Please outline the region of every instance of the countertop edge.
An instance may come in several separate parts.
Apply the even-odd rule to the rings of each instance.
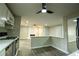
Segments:
[[[0,50],[1,51],[6,48],[11,44],[18,39],[18,37],[14,39],[13,40],[13,41],[8,44],[3,48]]]

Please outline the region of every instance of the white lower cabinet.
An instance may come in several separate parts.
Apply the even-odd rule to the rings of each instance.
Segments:
[[[1,51],[0,52],[0,56],[15,56],[17,54],[19,47],[19,37],[18,39],[14,41],[9,45]]]
[[[4,48],[1,52],[0,50],[0,56],[5,56],[5,50]]]

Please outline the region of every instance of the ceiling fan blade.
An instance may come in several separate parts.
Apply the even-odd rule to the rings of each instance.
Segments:
[[[55,12],[48,10],[47,9],[46,3],[42,3],[42,10],[39,11],[35,14],[44,13],[50,13],[51,14]],[[47,10],[47,11],[46,12],[46,10]]]
[[[42,9],[46,9],[46,3],[42,3]]]
[[[47,10],[47,13],[55,13],[49,10]]]
[[[36,13],[37,14],[41,13],[41,12],[41,10]]]

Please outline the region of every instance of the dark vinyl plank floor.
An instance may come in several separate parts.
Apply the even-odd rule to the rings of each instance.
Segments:
[[[59,50],[52,47],[46,47],[42,48],[32,49],[32,55],[35,56],[67,56],[67,54],[63,53],[65,52],[59,51]]]
[[[21,50],[22,54],[21,53],[17,55],[20,56],[18,55],[22,56],[20,55],[24,56],[66,56],[68,55],[63,52],[59,50],[52,47],[44,47],[42,48],[32,49],[30,53],[27,53],[30,55],[25,55],[25,53],[27,52],[22,52]],[[24,55],[23,55],[23,54],[24,54]]]

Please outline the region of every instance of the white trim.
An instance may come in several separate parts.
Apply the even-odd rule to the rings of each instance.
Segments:
[[[3,36],[1,37],[0,38],[1,39],[6,38],[8,36]]]
[[[67,51],[65,51],[55,46],[50,46],[53,47],[67,54],[69,54],[69,52]]]
[[[51,45],[47,45],[45,46],[41,46],[33,47],[30,49],[42,48],[43,47],[47,47]]]

